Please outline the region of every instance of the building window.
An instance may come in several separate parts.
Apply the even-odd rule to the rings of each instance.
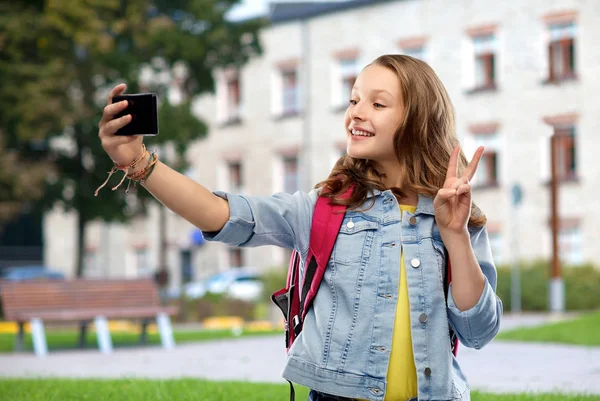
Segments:
[[[240,88],[240,78],[239,74],[236,74],[227,80],[227,120],[231,122],[232,121],[240,121],[240,107],[241,103]]]
[[[405,38],[397,42],[401,53],[426,62],[425,46],[428,39],[424,36],[419,36],[417,37],[413,37]]]
[[[243,184],[242,175],[242,167],[241,162],[237,161],[230,161],[228,164],[229,186],[231,192],[240,192],[242,188]]]
[[[497,151],[493,150],[487,150],[482,156],[479,167],[480,171],[481,169],[479,184],[481,186],[497,186],[498,182],[498,156]]]
[[[99,256],[98,252],[96,248],[89,248],[85,250],[83,263],[84,267],[84,277],[102,277],[102,272],[100,268],[99,260]]]
[[[475,61],[475,85],[474,90],[496,89],[495,66],[495,38],[493,34],[488,34],[486,35],[474,36],[473,41]]]
[[[360,71],[359,66],[359,51],[356,49],[347,49],[335,53],[332,65],[332,74],[331,101],[333,110],[337,111],[346,110],[350,100],[353,87]]]
[[[423,46],[421,46],[417,47],[407,48],[403,50],[403,54],[410,56],[417,59],[422,60],[424,61],[425,57],[425,50]]]
[[[551,179],[552,166],[551,162],[552,154],[552,143],[556,148],[556,168],[558,180],[577,180],[578,176],[577,172],[578,164],[577,137],[577,127],[578,113],[567,113],[565,114],[549,116],[543,118],[544,123],[551,127],[547,135],[540,136],[540,158],[541,178],[543,182],[549,182]]]
[[[139,247],[135,249],[135,259],[136,273],[138,277],[148,277],[152,276],[152,269],[149,262],[148,248],[144,246],[145,247]]]
[[[282,105],[284,115],[293,115],[299,113],[299,90],[297,69],[281,70],[282,88]]]
[[[298,156],[285,156],[283,159],[283,164],[284,192],[290,193],[294,193],[299,190],[298,183]]]
[[[192,251],[189,249],[180,249],[181,281],[183,284],[195,281],[194,280],[194,273],[192,257]]]
[[[548,79],[549,82],[558,82],[564,80],[576,78],[575,51],[575,24],[571,22],[551,24],[549,27],[550,35],[550,41],[548,45],[548,66],[549,64]]]
[[[495,123],[483,124],[473,125],[469,128],[471,132],[471,136],[467,138],[469,148],[476,149],[482,145],[485,149],[479,164],[476,175],[472,181],[473,187],[494,187],[498,186],[500,179],[500,163],[501,145],[500,136],[498,133],[499,125]]]
[[[226,125],[228,124],[239,123],[241,119],[241,83],[240,72],[236,70],[226,70],[228,71],[223,71],[216,77],[217,83],[217,118],[219,122]]]
[[[577,175],[577,156],[575,140],[575,127],[571,126],[566,128],[555,127],[554,129],[556,152],[556,159],[557,175],[560,180],[567,180],[576,179]]]
[[[341,98],[345,104],[345,102],[350,99],[352,90],[358,74],[358,63],[356,58],[340,59],[339,62],[340,69],[341,89]]]
[[[497,266],[505,263],[503,248],[504,248],[503,243],[503,238],[500,231],[488,231],[489,242],[494,262]]]
[[[559,253],[563,263],[570,265],[578,265],[584,263],[583,242],[583,238],[581,230],[578,224],[572,224],[568,227],[564,227],[559,230]]]
[[[228,253],[229,263],[229,267],[234,268],[245,266],[244,265],[242,249],[238,247],[231,247],[233,248],[229,248]]]

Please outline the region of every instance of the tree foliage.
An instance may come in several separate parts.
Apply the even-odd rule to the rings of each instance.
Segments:
[[[123,191],[102,190],[101,196],[94,197],[95,188],[104,181],[112,163],[102,150],[97,136],[98,125],[110,88],[121,82],[128,83],[127,93],[154,92],[159,96],[160,135],[147,141],[162,148],[168,144],[177,151],[178,167],[185,168],[184,154],[188,143],[207,134],[206,125],[192,114],[191,105],[195,96],[214,90],[213,70],[218,67],[242,65],[259,52],[258,31],[262,24],[262,20],[230,21],[225,17],[238,0],[68,0],[18,1],[0,2],[0,93],[0,219],[6,219],[26,202],[36,199],[45,210],[58,205],[77,212],[79,220],[78,274],[82,271],[82,250],[86,223],[96,219],[124,221],[137,212],[130,205],[144,205],[144,202],[131,202]],[[180,101],[171,103],[169,93],[178,90]],[[134,196],[144,197],[144,191],[133,191]]]

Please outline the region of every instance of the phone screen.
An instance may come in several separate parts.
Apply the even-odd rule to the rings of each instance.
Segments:
[[[144,94],[133,94],[114,96],[112,102],[116,103],[123,100],[128,100],[128,107],[113,117],[118,118],[131,113],[132,121],[115,133],[115,135],[125,136],[134,135],[158,135],[157,100],[156,95],[152,93],[146,93]]]

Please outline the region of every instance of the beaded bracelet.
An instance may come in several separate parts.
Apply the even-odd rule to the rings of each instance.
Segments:
[[[108,182],[113,174],[118,171],[124,171],[124,174],[119,184],[112,188],[113,191],[119,188],[122,184],[127,177],[128,179],[129,171],[130,169],[134,169],[140,161],[144,159],[149,152],[147,150],[145,144],[142,143],[142,150],[141,154],[128,165],[119,165],[116,163],[114,163],[113,168],[108,172],[108,176],[104,183],[95,190],[94,196],[97,196],[99,192]]]
[[[143,184],[148,178],[150,174],[153,170],[155,165],[158,161],[158,155],[153,152],[150,157],[147,166],[143,169],[133,174],[127,176],[130,180],[135,182],[135,183],[139,182]]]

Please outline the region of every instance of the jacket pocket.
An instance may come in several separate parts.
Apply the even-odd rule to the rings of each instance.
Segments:
[[[372,246],[374,236],[379,226],[378,222],[367,219],[360,215],[347,215],[344,219],[337,238],[332,255],[333,261],[337,264],[349,265],[361,262],[365,254],[365,250]]]

